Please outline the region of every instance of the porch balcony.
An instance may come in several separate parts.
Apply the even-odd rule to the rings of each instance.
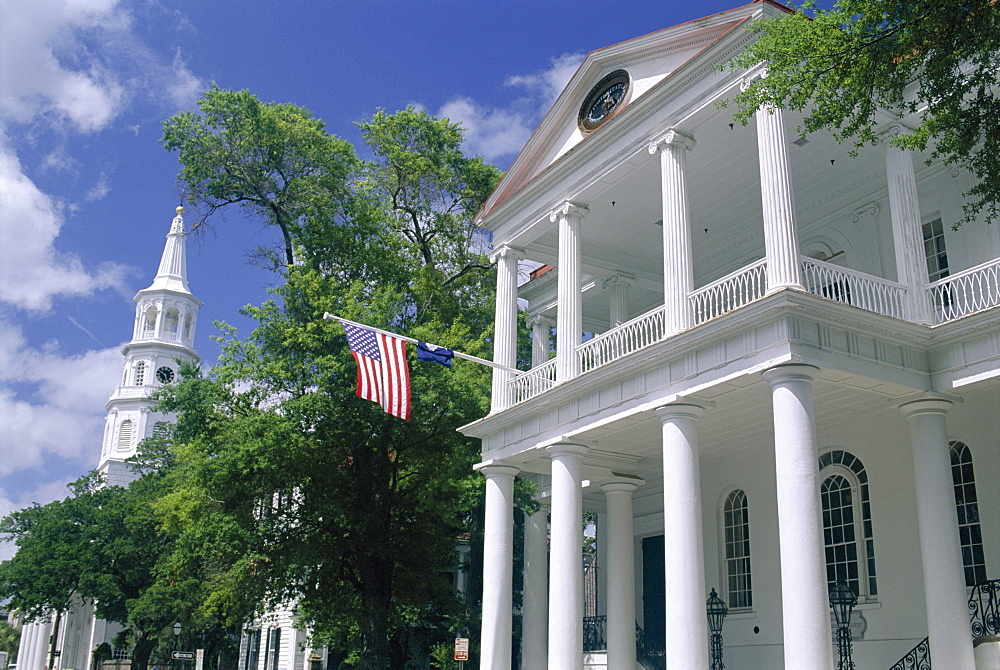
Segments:
[[[803,284],[808,293],[860,309],[898,319],[907,319],[907,287],[896,282],[805,256],[800,256]],[[932,326],[954,321],[981,311],[1000,307],[1000,257],[925,285],[921,299],[931,306]],[[661,305],[639,316],[595,336],[576,347],[577,371],[582,375],[624,358],[640,350],[678,335],[667,331],[665,307]],[[769,292],[767,282],[767,259],[760,259],[689,293],[687,298],[694,328],[763,298]],[[553,358],[511,378],[503,389],[504,396],[497,405],[504,408],[529,400],[557,386],[557,360]]]

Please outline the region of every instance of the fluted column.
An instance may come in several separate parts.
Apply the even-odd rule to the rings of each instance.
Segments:
[[[37,624],[32,623],[22,625],[21,635],[18,652],[18,667],[25,669],[31,669],[31,657],[33,653],[35,637],[37,633]]]
[[[833,656],[828,588],[826,574],[812,385],[817,368],[801,364],[786,364],[764,371],[763,376],[771,385],[772,393],[782,604],[785,669],[790,670],[832,670]]]
[[[558,222],[559,240],[558,263],[557,352],[557,382],[563,382],[579,375],[579,363],[576,352],[582,338],[582,296],[581,292],[582,268],[581,221],[587,210],[585,205],[566,201],[550,213],[550,222]]]
[[[630,288],[634,283],[634,278],[628,275],[618,273],[604,280],[603,289],[611,291],[610,300],[610,310],[609,327],[614,328],[629,320],[630,313],[629,296]]]
[[[931,304],[925,290],[928,279],[927,265],[923,239],[922,220],[911,152],[894,146],[886,141],[886,166],[889,201],[898,282],[906,287],[906,315],[908,319],[917,323],[928,324],[932,322]],[[884,140],[899,134],[902,128],[895,125],[883,136]]]
[[[483,561],[483,584],[481,650],[480,670],[510,670],[512,655],[512,587],[513,565],[513,482],[519,468],[501,462],[492,461],[475,466],[486,478],[485,515]]]
[[[517,293],[518,261],[523,258],[520,252],[508,246],[502,246],[495,250],[491,259],[497,266],[497,278],[495,312],[494,351],[494,362],[513,368],[516,364],[517,308]],[[499,411],[510,405],[508,383],[511,373],[494,368],[492,372],[492,396],[491,411]]]
[[[799,244],[789,158],[782,111],[779,107],[758,110],[755,115],[757,132],[766,256],[767,260],[767,281],[769,293],[786,288],[803,289]]]
[[[883,276],[884,271],[882,266],[878,233],[877,217],[880,211],[878,205],[873,202],[855,210],[851,220],[858,229],[860,269],[865,272],[874,276]]]
[[[548,668],[563,670],[582,670],[583,624],[582,498],[581,479],[582,458],[589,448],[583,445],[555,444],[546,449],[552,460],[551,485],[551,530],[549,599]]]
[[[693,325],[693,316],[688,297],[693,289],[693,267],[690,231],[690,218],[685,177],[685,153],[695,147],[694,139],[672,129],[660,139],[650,144],[648,149],[650,154],[660,152],[664,285],[665,334],[669,335],[685,330]]]
[[[539,366],[550,360],[550,352],[551,328],[555,325],[551,319],[536,314],[529,322],[532,332],[532,368]]]
[[[666,657],[668,667],[695,670],[707,670],[709,666],[709,641],[705,604],[705,584],[703,534],[697,430],[697,424],[706,408],[700,404],[677,402],[655,409],[662,424],[665,566],[666,624]]]
[[[955,508],[955,500],[946,425],[946,413],[952,403],[948,399],[931,397],[909,402],[899,407],[909,423],[914,469],[914,482],[917,495],[917,513],[923,571],[923,579],[932,666],[960,670],[973,670],[975,666],[966,605],[967,600],[959,532]]]
[[[642,481],[636,478],[617,477],[601,485],[607,501],[607,547],[608,559],[605,571],[607,578],[607,668],[634,668],[636,661],[634,551],[633,494]]]
[[[522,667],[544,669],[547,663],[548,625],[548,508],[543,506],[536,513],[526,517],[524,532],[524,579],[522,617]]]

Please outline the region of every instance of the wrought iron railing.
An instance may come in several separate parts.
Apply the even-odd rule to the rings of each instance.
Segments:
[[[816,295],[874,312],[898,318],[904,318],[904,297],[907,291],[903,285],[884,279],[810,258],[802,257],[803,282],[807,291]]]
[[[968,604],[971,619],[972,635],[974,639],[991,635],[1000,635],[1000,580],[988,580],[974,586]]]
[[[931,666],[929,648],[929,638],[925,638],[906,654],[895,664],[888,670],[931,670]]]
[[[636,650],[637,660],[647,668],[654,670],[666,670],[665,650],[660,648],[662,645],[651,644],[645,631],[636,623]]]
[[[584,617],[583,622],[583,651],[588,652],[607,651],[607,632],[606,630],[607,618],[604,614],[599,616]]]
[[[994,260],[944,278],[928,284],[927,290],[935,310],[936,322],[941,323],[956,319],[972,313],[1000,305],[1000,258]]]
[[[764,296],[766,292],[766,259],[761,259],[692,292],[689,297],[695,325],[700,324],[743,306]]]
[[[664,314],[663,307],[659,306],[648,312],[604,333],[598,335],[578,347],[577,352],[580,362],[580,372],[583,373],[600,367],[650,345],[660,341],[664,338]]]

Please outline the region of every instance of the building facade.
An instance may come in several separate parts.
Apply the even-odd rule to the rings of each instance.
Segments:
[[[706,602],[713,587],[730,607],[723,629],[725,665],[750,669],[829,670],[836,666],[831,588],[844,582],[858,598],[850,624],[856,668],[889,668],[908,655],[928,658],[935,668],[984,669],[1000,644],[970,624],[970,597],[997,592],[1000,548],[1000,226],[981,221],[952,229],[963,216],[963,195],[975,183],[969,171],[894,147],[887,139],[911,129],[917,120],[881,115],[881,141],[854,156],[828,134],[799,135],[802,116],[782,109],[760,110],[745,128],[718,105],[763,71],[733,71],[725,65],[753,40],[746,23],[786,11],[766,0],[590,52],[483,208],[481,225],[492,231],[498,268],[495,361],[515,365],[518,302],[528,305],[534,366],[521,374],[494,372],[492,411],[462,431],[481,440],[487,491],[481,667],[568,670],[597,667],[707,670],[711,664]],[[540,484],[544,509],[526,521],[522,649],[512,649],[513,478],[527,477]],[[585,654],[580,514],[598,512],[598,610],[606,634],[595,654]],[[524,260],[544,265],[519,286]]]
[[[127,459],[135,455],[141,441],[152,435],[158,423],[169,421],[169,416],[153,411],[150,396],[159,386],[175,381],[181,363],[198,363],[199,357],[193,346],[198,312],[202,304],[189,290],[187,278],[183,209],[179,206],[168,233],[157,273],[152,284],[135,295],[136,309],[132,338],[122,349],[124,360],[120,385],[115,387],[106,405],[107,416],[97,470],[104,475],[106,484],[112,486],[126,486],[138,476],[130,469]],[[94,618],[92,604],[82,600],[67,612],[53,613],[49,621],[24,624],[19,647],[17,670],[86,670],[92,667],[94,650],[103,643],[111,644],[121,626]],[[127,650],[113,649],[112,654],[119,659],[128,659]]]

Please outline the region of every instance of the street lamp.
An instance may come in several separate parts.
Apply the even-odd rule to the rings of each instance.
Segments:
[[[174,644],[174,648],[175,650],[179,649],[179,637],[181,633],[182,629],[182,625],[180,622],[176,622],[173,626]]]
[[[706,604],[709,629],[711,633],[711,670],[724,670],[725,667],[722,660],[723,654],[723,641],[721,632],[723,627],[724,620],[728,612],[728,608],[725,602],[719,598],[713,586]]]
[[[852,659],[852,635],[850,629],[850,622],[853,608],[857,603],[858,597],[846,583],[839,581],[830,591],[830,605],[833,610],[837,625],[837,631],[836,638],[839,657],[838,670],[853,670],[855,665]]]

